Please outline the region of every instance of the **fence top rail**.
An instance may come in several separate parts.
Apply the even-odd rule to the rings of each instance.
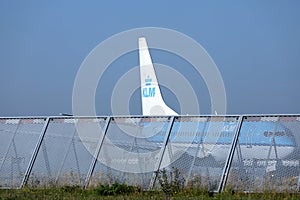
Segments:
[[[110,115],[90,116],[78,116],[68,115],[69,116],[60,115],[58,116],[0,116],[0,120],[11,119],[44,119],[46,120],[47,118],[54,119],[80,119],[89,118],[93,119],[98,118],[103,118],[105,119],[109,117],[114,118],[169,118],[173,116],[168,116],[162,115],[154,116],[134,115]],[[292,117],[290,116],[296,117],[300,117],[300,114],[245,114],[241,115],[237,114],[231,114],[225,115],[227,114],[217,115],[213,115],[205,114],[203,115],[182,115],[174,116],[175,118],[196,117],[247,117]]]

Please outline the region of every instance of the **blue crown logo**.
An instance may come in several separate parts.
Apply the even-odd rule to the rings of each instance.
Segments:
[[[145,84],[146,86],[150,86],[152,81],[152,78],[148,75],[146,79],[145,80]]]

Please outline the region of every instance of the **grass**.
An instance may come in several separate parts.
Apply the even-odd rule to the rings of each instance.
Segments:
[[[48,188],[40,189],[24,188],[19,190],[17,189],[4,189],[0,190],[0,199],[16,199],[20,200],[31,199],[63,199],[67,200],[76,199],[105,199],[151,199],[174,199],[172,200],[181,199],[239,199],[271,199],[296,199],[300,199],[300,193],[296,193],[292,194],[288,193],[277,193],[272,191],[261,193],[253,193],[249,194],[240,192],[236,193],[232,191],[226,191],[222,193],[218,194],[210,193],[204,190],[196,189],[183,189],[170,195],[171,196],[166,196],[164,192],[160,190],[154,191],[143,191],[138,188],[120,184],[116,184],[115,186],[100,186],[93,188],[85,190],[75,186],[73,187]],[[107,193],[103,192],[106,188]]]
[[[90,199],[123,199],[152,199],[150,200],[159,199],[167,200],[166,199],[174,200],[178,199],[212,199],[210,200],[227,199],[239,200],[264,199],[270,200],[277,199],[288,199],[292,200],[300,199],[300,193],[291,193],[287,190],[281,193],[271,190],[266,190],[265,192],[253,193],[247,193],[234,191],[227,186],[227,190],[221,193],[216,193],[208,192],[206,187],[204,187],[196,181],[195,183],[185,185],[183,177],[177,168],[172,168],[169,172],[164,169],[157,172],[157,182],[156,189],[151,191],[144,191],[139,187],[116,182],[112,184],[107,184],[103,185],[101,184],[85,189],[79,186],[51,186],[49,185],[41,186],[39,181],[28,185],[22,189],[0,189],[0,200],[5,199],[16,199],[20,200],[31,199],[62,199],[66,200],[83,199],[89,200]]]

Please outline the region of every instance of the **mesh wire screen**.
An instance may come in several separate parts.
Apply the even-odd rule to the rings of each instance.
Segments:
[[[299,149],[300,135],[300,120],[299,116],[280,116],[258,117],[252,116],[254,117],[244,117],[237,144],[234,154],[234,158],[230,170],[229,177],[227,181],[226,187],[238,190],[251,191],[262,191],[266,190],[285,191],[299,191],[299,163],[300,153]]]
[[[148,188],[152,177],[158,162],[160,153],[166,132],[170,121],[170,117],[155,117],[151,118],[145,117],[134,118],[128,117],[113,117],[110,123],[98,158],[98,161],[91,179],[90,185],[105,184],[111,184],[115,182],[125,182],[131,185],[138,185],[144,188]]]
[[[181,185],[204,188],[210,190],[216,190],[221,188],[220,181],[227,177],[225,188],[229,189],[248,191],[262,191],[266,190],[285,191],[299,191],[300,181],[300,116],[296,115],[289,116],[244,116],[242,122],[233,157],[232,163],[229,163],[229,176],[222,176],[225,171],[224,167],[228,160],[231,147],[238,125],[238,117],[234,116],[181,116],[175,117],[173,122],[171,117],[112,117],[108,126],[107,131],[102,144],[103,132],[108,121],[106,117],[88,117],[51,118],[40,147],[27,183],[31,187],[70,185],[76,185],[85,186],[91,168],[97,148],[101,149],[89,185],[120,183],[125,182],[130,185],[138,185],[145,189],[154,186],[159,187],[159,181],[162,175],[156,171],[165,169],[168,176]],[[0,188],[18,188],[22,186],[22,182],[46,122],[46,118],[0,118]],[[171,131],[168,138],[169,127]]]
[[[27,184],[32,187],[70,185],[77,185],[84,186],[86,177],[94,155],[97,144],[102,134],[102,130],[98,129],[98,125],[103,128],[105,122],[105,118],[56,118],[51,119],[46,132],[39,151]]]
[[[238,117],[223,117],[219,116],[213,117],[194,117],[184,116],[176,118],[172,128],[160,170],[165,170],[173,180],[176,178],[177,186],[184,185],[191,187],[204,188],[210,190],[217,190],[220,183],[221,176],[223,171],[238,124]],[[158,176],[155,186],[159,186],[159,179],[163,176]]]
[[[46,119],[40,118],[33,119],[0,119],[0,179],[0,188],[18,188],[20,187],[33,152],[36,144],[41,133],[45,120]]]

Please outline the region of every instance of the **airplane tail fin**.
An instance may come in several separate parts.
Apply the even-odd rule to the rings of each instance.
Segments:
[[[159,85],[156,76],[154,68],[151,57],[149,52],[148,47],[146,40],[146,38],[142,37],[143,38],[139,38],[139,55],[140,69],[141,87],[142,107],[142,111],[143,115],[172,115],[170,116],[178,115],[177,113],[166,105],[162,97]]]

